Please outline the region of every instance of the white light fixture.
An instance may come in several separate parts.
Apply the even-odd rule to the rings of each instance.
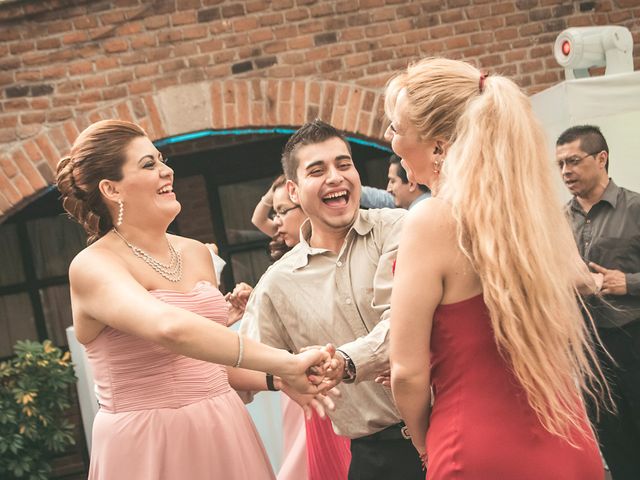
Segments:
[[[577,27],[564,30],[556,39],[554,47],[554,55],[558,63],[565,68],[565,79],[585,78],[590,76],[588,68],[606,66],[605,75],[633,72],[633,41],[631,33],[627,28],[620,26],[603,26],[599,27]]]

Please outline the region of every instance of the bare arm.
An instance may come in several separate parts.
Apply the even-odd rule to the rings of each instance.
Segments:
[[[392,393],[397,406],[410,432],[413,444],[421,455],[425,452],[425,438],[428,425],[430,404],[430,349],[431,333],[434,311],[442,299],[445,267],[452,257],[451,251],[455,245],[447,233],[450,229],[440,207],[429,208],[425,205],[411,211],[406,221],[399,248],[391,302],[390,353]]]
[[[251,220],[252,224],[267,236],[272,237],[277,233],[277,228],[274,221],[269,217],[273,204],[272,197],[273,199],[273,193],[271,187],[261,199],[255,207]]]
[[[88,325],[102,324],[162,345],[172,351],[193,358],[226,365],[235,365],[239,354],[239,339],[236,333],[201,316],[158,300],[137,282],[115,254],[103,249],[87,249],[77,256],[69,270],[74,322],[80,331]],[[305,392],[314,393],[319,389],[308,383],[304,372],[311,366],[322,362],[325,358],[321,352],[304,352],[308,357],[296,357],[285,351],[269,347],[245,338],[242,366],[251,369],[272,372],[283,377],[291,384]]]

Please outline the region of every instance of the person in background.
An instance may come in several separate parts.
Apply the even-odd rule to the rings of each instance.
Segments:
[[[332,351],[311,350],[297,356],[253,341],[226,328],[228,307],[218,290],[209,252],[200,242],[165,233],[181,208],[173,192],[173,172],[143,130],[135,124],[117,120],[103,120],[89,126],[76,138],[69,155],[57,164],[57,184],[65,210],[85,228],[89,245],[72,260],[69,271],[73,321],[76,337],[84,345],[93,372],[100,408],[94,420],[89,479],[119,478],[260,479],[274,478],[269,461],[248,413],[232,388],[264,390],[272,384],[315,395],[323,388],[311,382],[306,373],[313,366],[318,377],[330,360]],[[269,375],[244,368],[267,371]]]
[[[610,383],[616,406],[616,413],[601,411],[599,415],[594,411],[591,416],[596,425],[598,439],[605,459],[615,480],[640,479],[640,194],[616,185],[608,175],[609,149],[605,138],[597,126],[583,125],[569,128],[558,137],[556,144],[556,159],[564,182],[573,197],[566,206],[580,255],[593,271],[603,274],[602,297],[591,297],[588,302],[589,311],[593,316],[598,334],[606,350],[598,349],[598,357]]]
[[[391,381],[393,396],[414,444],[428,468],[428,479],[519,479],[603,480],[604,470],[583,402],[585,397],[598,397],[605,389],[589,333],[576,302],[576,284],[581,283],[583,292],[595,291],[596,285],[577,253],[571,232],[554,191],[554,172],[547,158],[544,133],[533,114],[529,100],[512,81],[497,75],[487,76],[468,63],[438,57],[416,62],[390,80],[386,92],[386,113],[392,121],[385,135],[413,178],[430,187],[435,197],[420,203],[409,213],[399,247],[391,304]]]
[[[412,179],[408,178],[407,173],[401,163],[401,158],[394,154],[389,157],[388,178],[388,182],[386,191],[378,188],[363,186],[360,204],[361,208],[393,208],[397,207],[406,209],[410,209],[422,200],[430,197],[430,191],[428,187],[417,183]]]
[[[397,207],[410,210],[420,202],[431,196],[429,188],[414,181],[408,178],[407,172],[401,164],[401,158],[394,154],[390,156],[389,161],[388,181],[387,190],[393,196],[395,205]]]

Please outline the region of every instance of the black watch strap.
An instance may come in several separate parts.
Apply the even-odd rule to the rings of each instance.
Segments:
[[[354,383],[356,376],[356,367],[353,361],[350,356],[343,351],[339,349],[335,350],[340,353],[343,357],[345,361],[344,373],[342,379],[343,383]]]
[[[273,374],[269,373],[266,373],[266,382],[267,390],[270,391],[278,391],[278,390],[275,386],[274,382],[274,378]]]

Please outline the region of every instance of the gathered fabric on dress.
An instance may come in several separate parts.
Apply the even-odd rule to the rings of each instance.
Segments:
[[[347,480],[351,460],[350,439],[335,433],[330,418],[326,415],[323,419],[314,411],[310,419],[306,419],[306,427],[308,470],[308,480]]]
[[[226,367],[177,354],[157,344],[106,326],[97,337],[85,346],[93,373],[100,409],[94,419],[89,480],[138,479],[142,480],[275,479],[270,463],[258,434],[243,403],[228,383]],[[228,308],[220,292],[208,282],[200,282],[190,291],[185,293],[169,290],[151,290],[151,294],[160,300],[226,325]]]
[[[526,394],[507,361],[499,353],[495,339],[488,310],[481,295],[457,303],[437,306],[434,316],[431,339],[431,380],[434,393],[434,400],[426,442],[428,461],[426,479],[431,480],[541,480],[603,480],[604,470],[596,442],[592,434],[587,437],[576,432],[573,439],[577,448],[545,429],[528,402]],[[588,419],[577,397],[576,406],[584,416],[584,425],[588,429]]]

